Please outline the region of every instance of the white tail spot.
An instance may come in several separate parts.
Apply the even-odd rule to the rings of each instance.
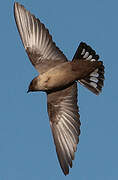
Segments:
[[[89,52],[86,52],[84,56],[82,57],[85,59],[89,56]]]
[[[98,72],[98,68],[93,71],[97,73]]]
[[[91,60],[92,59],[92,55],[91,55],[87,58],[85,59],[87,60]]]
[[[90,81],[92,81],[96,83],[98,82],[98,79],[95,77],[90,77]]]
[[[91,61],[97,61],[95,59],[91,59]]]
[[[91,76],[95,77],[99,77],[98,70],[98,68],[94,70],[90,75]]]
[[[90,85],[94,87],[95,88],[97,88],[97,84],[94,82],[90,82]]]
[[[85,49],[83,49],[81,55],[84,55],[85,53]]]
[[[97,77],[95,78],[99,77],[99,74],[95,72],[93,72],[89,75],[95,77]]]

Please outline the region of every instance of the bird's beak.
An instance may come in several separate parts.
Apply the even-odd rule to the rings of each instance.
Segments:
[[[27,93],[29,93],[31,91],[28,89]]]

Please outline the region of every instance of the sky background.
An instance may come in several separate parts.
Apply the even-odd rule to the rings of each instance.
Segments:
[[[33,0],[19,0],[19,3],[21,3],[44,23],[52,35],[55,42],[70,60],[73,56],[80,42],[84,41],[92,47],[99,54],[105,65],[105,84],[102,93],[98,96],[97,96],[78,84],[78,102],[80,110],[81,124],[81,130],[80,141],[73,165],[69,175],[65,177],[62,172],[57,159],[54,145],[48,119],[47,110],[46,96],[44,92],[27,94],[26,91],[31,80],[38,74],[29,61],[19,36],[14,19],[13,8],[14,0],[5,0],[1,2],[0,9],[0,96],[0,180],[40,180],[44,179],[57,180],[62,180],[66,179],[70,180],[74,179],[83,180],[114,180],[118,179],[118,118],[117,114],[118,110],[118,0],[91,0],[87,1],[73,0]]]

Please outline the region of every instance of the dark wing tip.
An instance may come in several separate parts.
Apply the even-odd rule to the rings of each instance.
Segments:
[[[18,7],[18,2],[14,2],[14,8],[13,6],[14,10],[14,16],[15,18],[16,11],[17,5]]]
[[[24,7],[24,6],[17,2],[14,2],[14,8],[18,7],[19,6]]]
[[[20,7],[24,8],[25,7],[17,2],[14,2],[14,15],[16,11],[19,7]]]

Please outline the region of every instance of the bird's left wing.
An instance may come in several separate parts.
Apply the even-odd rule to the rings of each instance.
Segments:
[[[66,57],[61,50],[57,47],[55,43],[53,42],[52,37],[49,33],[48,29],[44,26],[39,19],[38,19],[28,11],[23,7],[25,6],[18,4],[20,3],[15,2],[14,5],[14,13],[15,19],[17,26],[19,32],[25,49],[28,55],[31,62],[37,70],[41,73],[42,73],[53,67],[58,64],[67,61]]]
[[[49,93],[47,98],[48,104],[48,112],[50,120],[50,124],[52,131],[53,136],[57,154],[60,165],[65,175],[69,173],[69,166],[72,167],[72,161],[74,158],[74,154],[76,150],[79,139],[80,131],[80,123],[78,111],[77,100],[77,83],[74,83],[74,84],[65,89],[61,90],[51,93]]]

